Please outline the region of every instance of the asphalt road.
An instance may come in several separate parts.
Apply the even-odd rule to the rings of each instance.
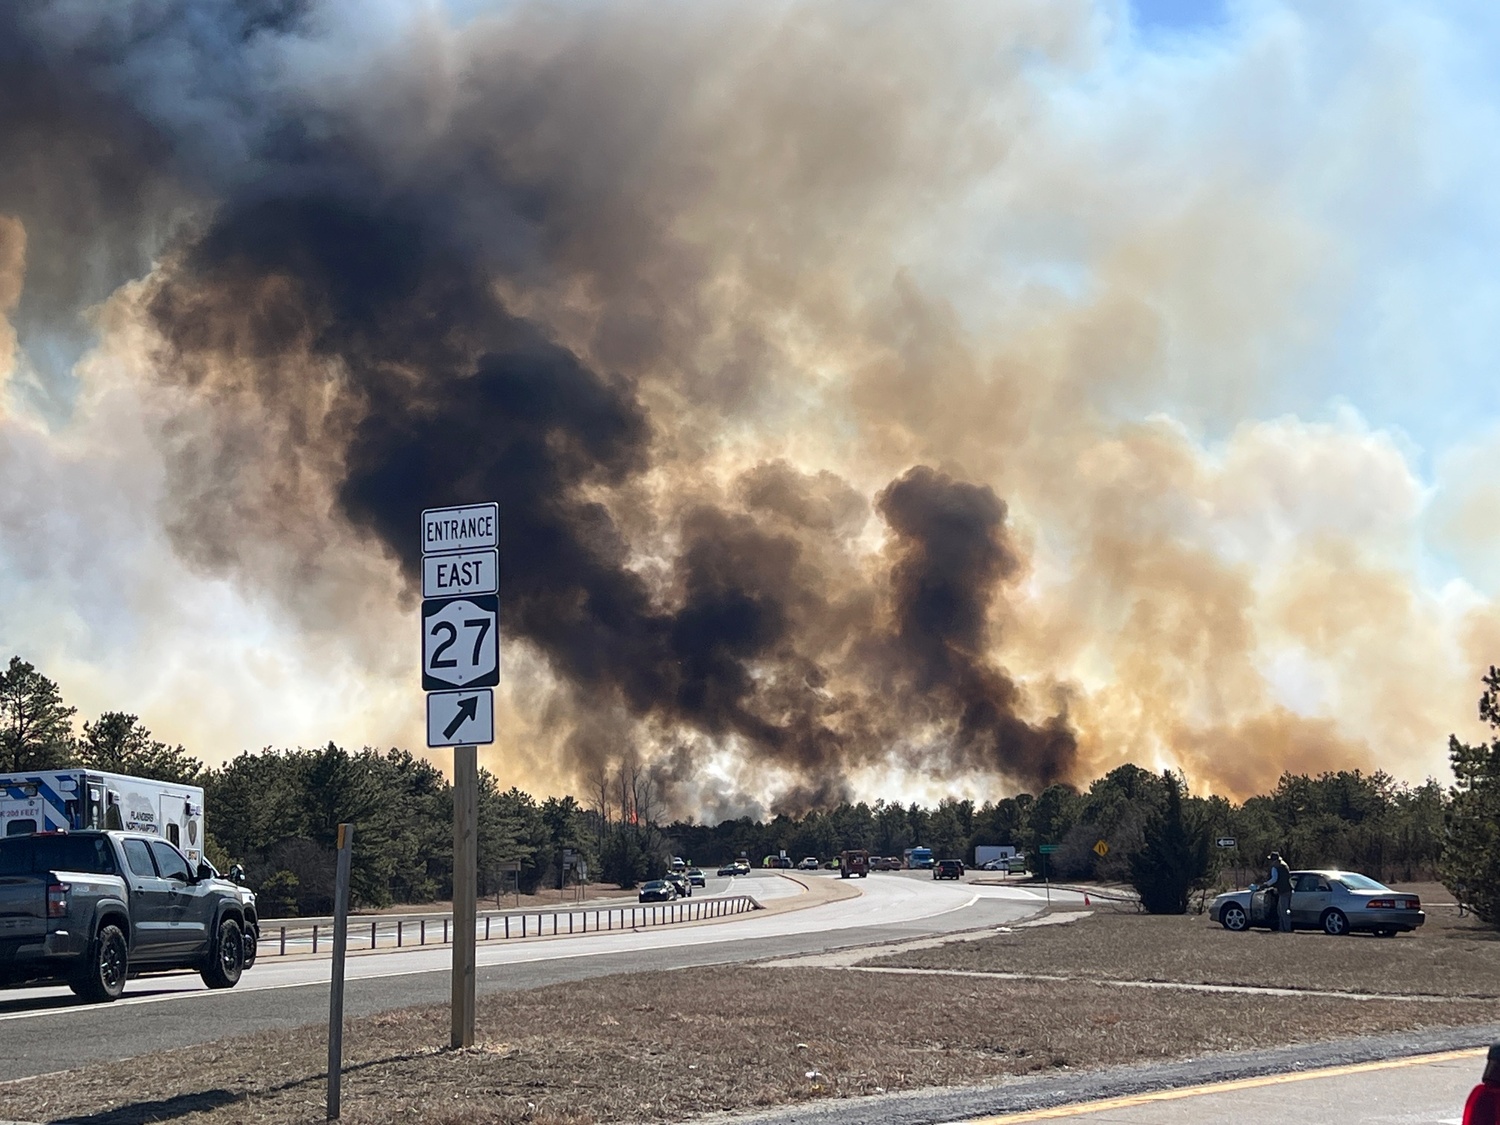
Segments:
[[[1309,1073],[1271,1074],[1193,1088],[1162,1091],[1102,1100],[1067,1114],[1054,1111],[1022,1112],[972,1120],[965,1125],[1021,1125],[1042,1120],[1081,1125],[1201,1125],[1204,1121],[1283,1120],[1290,1116],[1305,1122],[1350,1122],[1359,1125],[1460,1125],[1464,1102],[1483,1070],[1485,1049],[1473,1049],[1430,1056],[1339,1066]]]
[[[726,964],[1006,924],[1035,913],[1044,903],[1039,894],[1025,888],[942,882],[917,872],[876,874],[855,882],[860,897],[801,910],[743,916],[715,923],[480,945],[476,989],[481,995],[644,970]],[[165,1049],[189,1046],[248,1031],[291,1028],[327,1019],[329,963],[325,958],[263,959],[233,991],[209,992],[194,974],[176,974],[134,980],[121,1000],[109,1005],[82,1005],[65,988],[25,989],[0,994],[0,1081]],[[448,1002],[451,949],[440,946],[423,949],[369,953],[348,959],[345,1012],[354,1017],[411,1005]],[[786,888],[775,873],[755,873],[738,881],[740,890],[757,895]],[[1054,901],[1076,901],[1078,896],[1054,891]],[[838,878],[822,872],[810,878]]]
[[[1078,1125],[1169,1125],[1226,1122],[1302,1122],[1317,1125],[1457,1125],[1466,1096],[1483,1072],[1485,1049],[1479,1045],[1500,1038],[1500,1024],[1487,1027],[1398,1034],[1110,1068],[1018,1078],[986,1086],[921,1090],[907,1093],[816,1102],[732,1118],[732,1125],[983,1125],[1022,1125],[1033,1122],[1063,1122]],[[703,1122],[728,1123],[729,1117],[715,1117]]]

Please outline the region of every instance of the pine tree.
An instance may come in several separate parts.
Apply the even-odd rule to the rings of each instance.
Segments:
[[[1145,828],[1143,845],[1130,859],[1131,880],[1146,911],[1153,914],[1186,914],[1191,891],[1204,885],[1212,874],[1213,858],[1207,825],[1190,825],[1183,809],[1181,782],[1169,770],[1163,776],[1166,787],[1165,807],[1149,820]]]
[[[95,723],[84,723],[84,736],[79,747],[79,761],[89,768],[184,784],[197,784],[203,772],[203,765],[180,745],[170,746],[152,738],[150,731],[141,725],[137,716],[120,712],[105,712]]]
[[[71,723],[77,709],[64,706],[57,685],[18,656],[13,656],[7,669],[0,673],[0,769],[11,773],[62,768],[72,763],[75,741]]]
[[[1500,737],[1475,745],[1467,745],[1450,735],[1450,758],[1455,777],[1439,876],[1460,902],[1470,906],[1481,919],[1500,926]],[[1479,716],[1500,733],[1500,671],[1492,665],[1484,679],[1485,690],[1479,702]]]

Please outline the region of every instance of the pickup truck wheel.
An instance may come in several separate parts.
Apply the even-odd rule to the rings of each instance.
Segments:
[[[211,989],[233,988],[238,982],[244,969],[244,953],[242,932],[239,924],[234,918],[225,918],[220,922],[208,961],[201,973],[204,982]]]
[[[69,987],[78,996],[88,1002],[94,1003],[114,1001],[123,993],[128,973],[128,946],[123,932],[118,926],[108,924],[101,927],[87,955],[87,965],[80,975],[69,981]]]
[[[258,942],[259,938],[258,927],[247,927],[242,936],[242,972],[250,970],[255,964],[258,948]]]

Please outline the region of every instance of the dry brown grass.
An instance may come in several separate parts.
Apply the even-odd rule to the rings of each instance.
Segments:
[[[967,1083],[1052,1069],[1145,1061],[1212,1050],[1245,1049],[1361,1034],[1500,1019],[1500,1005],[1487,1002],[1402,1003],[1306,998],[1291,1002],[1253,997],[1130,991],[1082,982],[1051,984],[937,976],[890,976],[812,969],[714,969],[622,976],[482,999],[478,1049],[456,1052],[435,1049],[448,1038],[445,1007],[404,1010],[350,1022],[347,1034],[343,1119],[356,1125],[381,1123],[582,1125],[587,1122],[676,1121],[715,1111],[745,1110],[818,1098]],[[321,1027],[237,1039],[0,1087],[0,1118],[47,1119],[85,1115],[93,1125],[127,1125],[167,1119],[189,1123],[310,1123],[323,1119],[325,1045]]]
[[[1413,934],[1384,939],[1361,934],[1333,939],[1315,931],[1284,935],[1260,931],[1232,934],[1202,915],[1151,916],[1095,903],[1095,915],[1066,925],[1019,929],[990,938],[892,954],[870,961],[871,965],[1066,975],[1082,979],[1119,979],[1281,987],[1487,999],[1500,998],[1500,931],[1444,907],[1428,907],[1428,923]]]

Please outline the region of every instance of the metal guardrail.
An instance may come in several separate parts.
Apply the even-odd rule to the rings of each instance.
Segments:
[[[484,942],[617,931],[638,931],[646,928],[727,917],[761,909],[759,902],[747,895],[735,895],[673,901],[668,903],[490,913],[476,919],[476,941]],[[349,920],[347,950],[394,949],[448,944],[452,935],[451,915],[410,918],[395,916]],[[331,926],[323,921],[263,920],[258,948],[259,956],[332,952]]]

